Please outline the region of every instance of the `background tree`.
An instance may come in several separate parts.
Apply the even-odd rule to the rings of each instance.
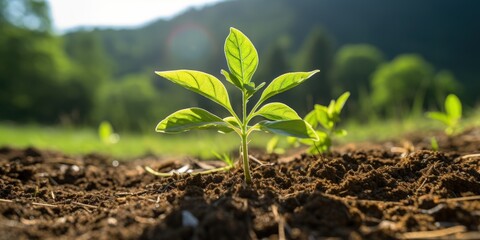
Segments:
[[[81,31],[65,36],[66,40],[65,49],[74,66],[72,70],[71,79],[77,86],[77,91],[73,93],[76,100],[76,112],[80,121],[87,122],[91,121],[95,105],[96,95],[99,89],[112,80],[113,65],[110,58],[107,57],[104,46],[97,34],[86,31]],[[99,123],[93,122],[94,126]]]
[[[315,75],[300,87],[286,93],[291,98],[297,98],[296,104],[291,104],[301,113],[305,113],[313,108],[314,103],[321,103],[325,104],[329,102],[332,97],[332,84],[329,78],[333,60],[333,56],[334,50],[332,37],[323,29],[319,27],[314,27],[310,32],[302,45],[296,57],[296,60],[293,67],[295,71],[304,71],[316,69],[320,69],[319,73]]]
[[[0,25],[10,25],[21,28],[43,32],[51,31],[51,23],[49,6],[45,0],[0,0]]]
[[[374,71],[384,62],[384,58],[382,52],[374,46],[366,44],[352,44],[350,45],[346,45],[340,48],[335,55],[334,60],[332,73],[333,91],[335,96],[341,96],[339,95],[348,90],[351,94],[349,103],[346,107],[346,112],[351,114],[353,113],[358,119],[368,119],[372,112],[369,95],[370,91],[370,80]]]
[[[62,113],[70,111],[70,106],[67,105],[69,97],[67,92],[62,89],[70,84],[67,81],[71,67],[69,60],[63,50],[60,39],[47,33],[33,31],[12,26],[3,25],[2,34],[0,34],[0,103],[0,118],[17,121],[38,121],[46,123],[51,123],[57,120]]]
[[[270,45],[262,55],[262,59],[264,59],[261,64],[258,68],[258,77],[256,77],[258,82],[265,82],[269,83],[271,81],[276,77],[287,72],[291,69],[290,65],[288,61],[288,48],[289,46],[287,37],[277,39],[275,43]]]
[[[427,97],[435,100],[435,102],[431,103],[429,107],[431,108],[434,107],[441,109],[444,104],[444,100],[448,95],[452,93],[457,94],[463,92],[462,86],[458,80],[455,77],[452,72],[446,70],[442,70],[435,74],[431,88],[429,90]]]
[[[116,81],[110,81],[100,87],[97,95],[95,111],[93,116],[94,122],[99,123],[104,120],[111,122],[115,129],[122,131],[143,131],[147,132],[151,131],[160,118],[170,113],[173,110],[188,105],[192,98],[188,98],[174,88],[165,87],[158,89],[153,85],[153,81],[157,81],[153,74],[133,74]]]
[[[374,74],[372,80],[372,99],[373,105],[378,112],[393,116],[402,117],[409,113],[420,114],[425,106],[430,106],[437,103],[436,99],[440,98],[451,91],[455,91],[458,85],[452,75],[445,72],[441,72],[435,78],[433,66],[425,61],[421,56],[413,54],[399,55],[389,63],[382,65]]]

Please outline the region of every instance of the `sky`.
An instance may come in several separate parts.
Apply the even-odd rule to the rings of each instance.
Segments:
[[[226,0],[47,0],[50,5],[53,22],[55,30],[60,32],[64,32],[70,29],[87,26],[88,27],[94,26],[103,27],[134,27],[139,26],[160,18],[168,19],[192,7],[202,7]]]

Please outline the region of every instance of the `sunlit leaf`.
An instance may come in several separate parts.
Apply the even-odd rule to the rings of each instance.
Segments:
[[[271,138],[267,143],[266,149],[267,153],[274,153],[274,152],[277,147],[279,141],[279,137],[277,136],[275,136]]]
[[[337,113],[335,109],[336,103],[335,105],[335,100],[331,100],[330,103],[327,108],[328,117],[332,120],[336,120]]]
[[[114,144],[118,142],[119,140],[119,135],[115,133],[111,124],[107,121],[102,121],[98,129],[98,134],[102,142],[106,144]]]
[[[336,112],[339,113],[341,112],[344,106],[350,95],[350,91],[349,93],[348,91],[344,93],[336,100],[335,107]]]
[[[304,118],[305,121],[311,125],[313,129],[317,128],[317,127],[319,123],[317,119],[316,114],[317,114],[315,109],[313,110],[307,114]]]
[[[309,72],[297,72],[287,73],[280,76],[276,78],[266,87],[261,96],[259,102],[261,103],[273,96],[288,90],[300,84],[319,71],[320,70],[316,70]]]
[[[197,71],[189,70],[175,70],[173,71],[156,71],[155,73],[173,82],[186,88],[202,95],[230,110],[231,108],[229,97],[226,89],[224,85],[215,77],[209,74]]]
[[[242,87],[243,85],[238,78],[227,71],[226,71],[222,69],[221,72],[221,73],[226,79],[229,82],[235,86],[240,89],[244,88]]]
[[[327,107],[317,104],[315,106],[315,111],[317,120],[325,129],[330,130],[333,126],[334,123],[330,119],[328,112],[329,109]]]
[[[450,120],[447,115],[441,112],[428,112],[426,116],[432,119],[440,121],[446,125],[450,125]]]
[[[230,28],[230,33],[227,37],[225,43],[224,49],[228,67],[229,67],[230,73],[236,77],[240,82],[245,83],[249,83],[258,66],[258,54],[254,46],[250,40],[240,31],[234,28]]]
[[[449,94],[446,99],[445,102],[445,110],[449,118],[451,118],[457,120],[461,118],[462,114],[462,106],[461,102],[457,96],[453,94]]]
[[[246,90],[247,96],[247,98],[249,98],[251,97],[267,83],[263,82],[258,86],[256,88],[255,85],[253,82],[249,82],[251,83],[245,84],[243,85],[245,90]]]
[[[106,121],[102,121],[100,125],[99,124],[98,132],[100,139],[105,143],[110,143],[110,137],[113,133],[113,129],[110,123]]]
[[[343,136],[342,137],[347,135],[349,133],[344,129],[340,129],[335,131],[335,135],[339,136]]]
[[[265,105],[255,113],[255,115],[259,115],[264,117],[270,120],[286,120],[301,119],[298,115],[295,110],[294,110],[288,106],[282,103],[276,102],[272,103],[270,103]]]
[[[230,131],[228,126],[222,119],[215,115],[203,109],[199,108],[187,108],[175,112],[167,117],[158,124],[156,128],[156,132],[169,133],[180,133],[192,130],[193,129],[214,129],[219,131],[226,132]]]
[[[235,117],[231,116],[224,118],[223,121],[231,124],[234,126],[239,127],[239,123],[237,121]]]
[[[257,124],[261,130],[276,134],[295,137],[300,138],[307,138],[315,140],[318,140],[318,137],[315,131],[308,123],[303,120],[285,120],[281,121],[262,121]]]

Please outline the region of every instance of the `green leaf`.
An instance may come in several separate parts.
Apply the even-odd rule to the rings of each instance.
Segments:
[[[316,116],[317,120],[325,129],[330,130],[332,129],[333,125],[333,123],[330,118],[328,114],[328,108],[322,105],[316,104],[315,107]]]
[[[335,130],[335,135],[342,137],[347,135],[349,133],[344,129],[338,129],[340,130]]]
[[[447,115],[441,112],[427,112],[427,117],[431,118],[432,119],[437,120],[443,123],[448,126],[449,124],[450,126],[450,120]]]
[[[320,70],[316,70],[309,72],[297,72],[287,73],[280,76],[274,79],[265,89],[262,94],[260,98],[259,103],[261,103],[273,96],[288,90],[300,84],[306,80],[319,71]]]
[[[158,124],[156,128],[156,132],[167,133],[180,133],[192,130],[193,129],[214,129],[219,131],[226,132],[230,131],[230,129],[226,123],[222,119],[215,115],[203,109],[199,108],[187,108],[175,112],[167,117]]]
[[[304,120],[311,125],[313,129],[317,128],[317,127],[319,123],[317,119],[316,114],[317,114],[315,109],[311,111],[304,117]]]
[[[288,106],[282,103],[276,102],[272,103],[270,103],[265,105],[254,114],[254,116],[259,115],[264,117],[270,120],[286,120],[301,119],[298,115],[295,110],[294,110]]]
[[[243,85],[235,76],[228,72],[222,69],[221,72],[221,73],[226,79],[229,82],[241,90],[242,90],[242,85]]]
[[[119,140],[119,135],[115,133],[111,124],[107,121],[102,121],[98,129],[98,134],[102,142],[106,144],[114,144],[118,142]]]
[[[319,139],[315,131],[308,123],[303,120],[282,120],[280,121],[263,121],[256,124],[259,128],[261,130],[276,134],[295,137],[300,138],[307,138],[315,140],[315,141]]]
[[[224,117],[223,121],[232,125],[236,127],[240,128],[240,126],[236,118],[232,116],[230,116],[225,118]]]
[[[343,93],[337,100],[335,104],[335,109],[338,114],[340,114],[344,106],[350,95],[351,94],[347,91],[348,92]]]
[[[245,90],[247,94],[247,99],[251,97],[259,90],[265,85],[265,82],[262,82],[259,86],[255,87],[255,83],[251,82],[252,83],[245,84],[243,85]]]
[[[279,137],[277,136],[272,137],[267,143],[267,145],[266,149],[267,153],[274,153],[274,152],[277,147],[279,141]]]
[[[224,107],[228,110],[232,109],[227,91],[224,85],[215,77],[209,74],[197,71],[189,70],[175,70],[173,71],[156,71],[155,73],[175,83],[204,96],[219,104]]]
[[[108,122],[106,121],[102,121],[98,129],[98,134],[102,142],[106,143],[110,143],[110,137],[113,133],[113,129],[112,125]]]
[[[335,110],[336,103],[335,105],[335,100],[331,100],[329,105],[327,109],[328,117],[331,119],[335,119],[337,115],[336,108]]]
[[[462,117],[462,107],[461,102],[457,96],[453,94],[449,94],[446,99],[445,102],[445,110],[448,117],[454,119],[454,122]]]
[[[316,131],[317,135],[319,136],[319,140],[318,141],[314,141],[310,139],[300,139],[299,142],[306,145],[310,146],[308,150],[309,153],[314,154],[328,152],[331,146],[331,140],[328,135],[328,134],[322,131]]]
[[[234,28],[230,28],[230,33],[226,39],[224,48],[227,64],[229,68],[231,74],[235,76],[240,82],[245,83],[249,83],[258,66],[258,54],[254,46],[250,40],[240,31]]]

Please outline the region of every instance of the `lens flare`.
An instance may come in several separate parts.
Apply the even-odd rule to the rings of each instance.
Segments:
[[[206,27],[196,23],[184,23],[173,28],[167,40],[167,47],[169,55],[169,59],[172,63],[185,65],[186,64],[194,64],[197,66],[215,55],[214,49],[215,43],[211,34]]]

